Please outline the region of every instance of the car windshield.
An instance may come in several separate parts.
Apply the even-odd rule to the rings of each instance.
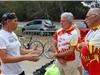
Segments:
[[[29,22],[27,25],[27,26],[39,24],[42,24],[42,21],[32,21],[34,22]]]
[[[86,23],[78,21],[79,22],[74,22],[74,26],[75,25],[80,28],[87,28]]]

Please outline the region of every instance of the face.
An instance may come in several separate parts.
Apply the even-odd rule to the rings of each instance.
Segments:
[[[95,26],[98,19],[97,20],[97,15],[94,13],[92,13],[94,12],[90,10],[87,14],[86,17],[86,19],[85,19],[87,23],[87,25],[91,28]]]
[[[9,20],[8,19],[8,24],[11,30],[12,31],[16,30],[18,22],[16,17],[15,19]]]
[[[61,18],[61,22],[62,28],[67,29],[69,29],[71,26],[72,25],[71,22],[70,22],[65,18]]]

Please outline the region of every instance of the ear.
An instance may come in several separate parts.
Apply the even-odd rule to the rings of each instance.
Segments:
[[[7,20],[6,23],[8,23],[12,20]]]
[[[98,22],[99,20],[98,16],[97,18],[96,16],[94,19],[95,22]]]

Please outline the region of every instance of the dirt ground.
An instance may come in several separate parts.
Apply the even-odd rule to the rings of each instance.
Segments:
[[[25,61],[21,63],[24,70],[25,70],[26,74],[27,75],[34,75],[32,73],[34,72],[32,71],[36,71],[35,70],[40,68],[42,66],[51,61],[51,59],[47,59],[46,56],[45,58],[43,54],[40,58],[41,59],[37,62],[33,62]],[[33,38],[33,40],[37,40],[42,42],[44,44],[49,40],[53,40],[53,37],[51,36],[38,36],[34,35]],[[28,41],[29,36],[26,35],[25,37],[28,38],[26,40],[24,39],[23,41]],[[79,75],[79,73],[77,74]],[[76,66],[76,65],[75,64],[75,66]],[[76,75],[76,74],[75,73],[75,75]]]

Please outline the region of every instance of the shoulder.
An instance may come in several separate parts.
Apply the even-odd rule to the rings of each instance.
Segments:
[[[100,29],[96,32],[98,33],[95,33],[96,36],[94,38],[96,37],[100,39]]]
[[[17,36],[13,31],[12,34],[12,35]]]
[[[75,29],[70,33],[73,34],[78,34],[78,30],[76,29]]]
[[[0,35],[3,34],[3,30],[0,30]]]
[[[2,30],[0,30],[0,37],[5,37],[6,35],[4,31]]]
[[[60,36],[63,34],[63,28],[61,28],[57,30],[56,34]]]
[[[100,28],[99,28],[97,33],[100,34]]]
[[[14,37],[18,39],[17,35],[13,32],[12,33],[12,34]]]

